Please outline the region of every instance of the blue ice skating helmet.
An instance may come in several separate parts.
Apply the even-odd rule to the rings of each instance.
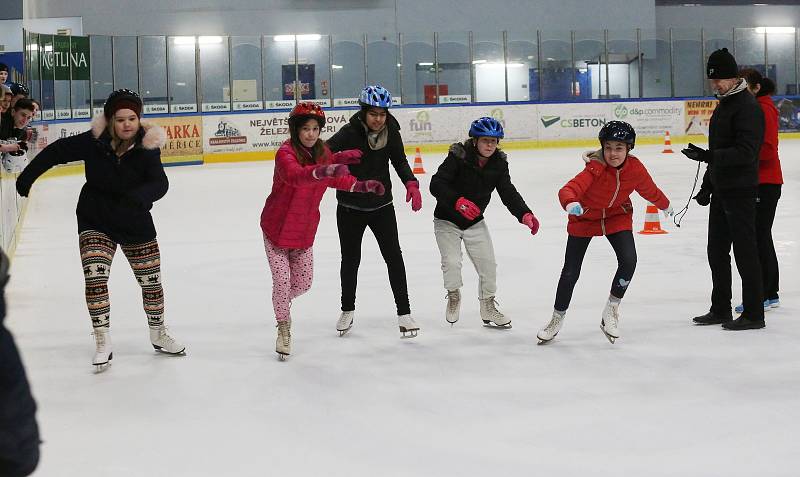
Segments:
[[[636,134],[632,126],[626,122],[620,121],[608,121],[603,127],[598,134],[598,138],[602,144],[605,141],[619,141],[630,145],[630,149],[633,149],[635,144]]]
[[[361,91],[359,99],[359,104],[366,106],[388,108],[392,106],[392,96],[390,92],[379,84],[374,85],[369,85]]]
[[[504,136],[504,132],[502,124],[492,117],[482,117],[472,122],[469,131],[469,136],[474,138],[485,137],[493,137],[501,140]]]

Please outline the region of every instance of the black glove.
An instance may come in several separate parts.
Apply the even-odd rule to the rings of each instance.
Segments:
[[[21,175],[16,182],[16,189],[19,195],[23,197],[27,197],[33,184],[25,180],[23,180]]]
[[[710,151],[701,148],[691,143],[689,143],[687,148],[681,150],[682,153],[687,157],[693,160],[701,162],[710,163],[712,159],[712,155]]]
[[[701,206],[707,206],[710,204],[711,196],[711,191],[707,189],[702,189],[692,198]]]

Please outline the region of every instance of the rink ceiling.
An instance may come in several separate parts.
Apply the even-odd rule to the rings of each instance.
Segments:
[[[500,309],[512,317],[513,330],[485,329],[478,318],[477,277],[465,259],[462,318],[453,328],[446,323],[438,252],[432,232],[433,199],[426,189],[443,153],[424,154],[426,175],[421,176],[423,211],[411,213],[400,183],[395,181],[395,202],[413,312],[422,329],[415,340],[400,340],[384,266],[371,233],[364,238],[355,326],[343,339],[333,329],[339,312],[338,249],[334,192],[326,193],[316,242],[314,287],[293,306],[293,354],[286,363],[276,360],[270,294],[271,282],[257,221],[272,181],[272,161],[168,168],[171,191],[153,208],[162,254],[168,326],[188,346],[186,358],[171,358],[152,353],[138,288],[121,252],[116,257],[110,283],[115,362],[105,374],[95,376],[89,363],[94,348],[85,307],[74,212],[82,176],[53,177],[36,184],[23,225],[8,290],[9,326],[19,343],[38,403],[43,443],[40,476],[242,475],[513,475],[794,476],[800,463],[795,446],[800,416],[800,375],[797,265],[800,216],[797,212],[800,140],[781,142],[785,182],[774,231],[781,268],[781,308],[767,314],[766,330],[738,333],[690,326],[689,319],[707,309],[711,278],[705,258],[706,210],[693,203],[680,229],[662,219],[668,236],[636,236],[639,260],[636,274],[621,307],[621,340],[610,346],[598,326],[616,262],[610,247],[603,238],[593,240],[563,330],[551,345],[536,346],[535,332],[548,320],[564,251],[566,219],[556,200],[557,189],[581,169],[580,149],[509,150],[512,179],[543,225],[534,238],[508,214],[496,194],[486,214],[497,254]],[[678,211],[687,200],[697,167],[679,154],[661,155],[661,147],[644,145],[634,149]],[[634,194],[636,230],[642,227],[645,202]]]

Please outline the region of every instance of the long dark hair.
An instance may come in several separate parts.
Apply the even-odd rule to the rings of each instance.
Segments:
[[[302,145],[299,136],[299,129],[310,120],[316,121],[319,125],[321,130],[323,126],[315,116],[305,115],[291,118],[289,128],[291,143],[298,161],[302,165],[316,164],[320,159],[325,157],[325,148],[324,143],[319,137],[311,150],[311,154],[309,157],[308,149]]]
[[[759,91],[756,93],[756,97],[766,96],[774,93],[776,89],[775,83],[770,79],[762,76],[761,73],[756,70],[751,68],[740,70],[740,76],[745,79],[750,86],[759,85],[760,87]]]

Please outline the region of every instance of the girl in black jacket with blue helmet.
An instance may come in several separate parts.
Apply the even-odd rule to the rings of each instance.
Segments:
[[[438,199],[434,214],[434,231],[440,251],[447,298],[446,320],[453,325],[459,318],[461,298],[460,291],[461,285],[462,242],[480,278],[479,283],[480,316],[484,324],[510,328],[511,320],[497,309],[496,294],[496,262],[490,234],[484,219],[483,213],[488,205],[493,191],[497,190],[503,203],[519,222],[530,228],[532,235],[538,231],[539,223],[511,181],[506,154],[498,148],[499,140],[504,137],[503,126],[492,117],[482,117],[471,123],[468,141],[451,145],[448,155],[431,180],[430,187],[431,193]]]

